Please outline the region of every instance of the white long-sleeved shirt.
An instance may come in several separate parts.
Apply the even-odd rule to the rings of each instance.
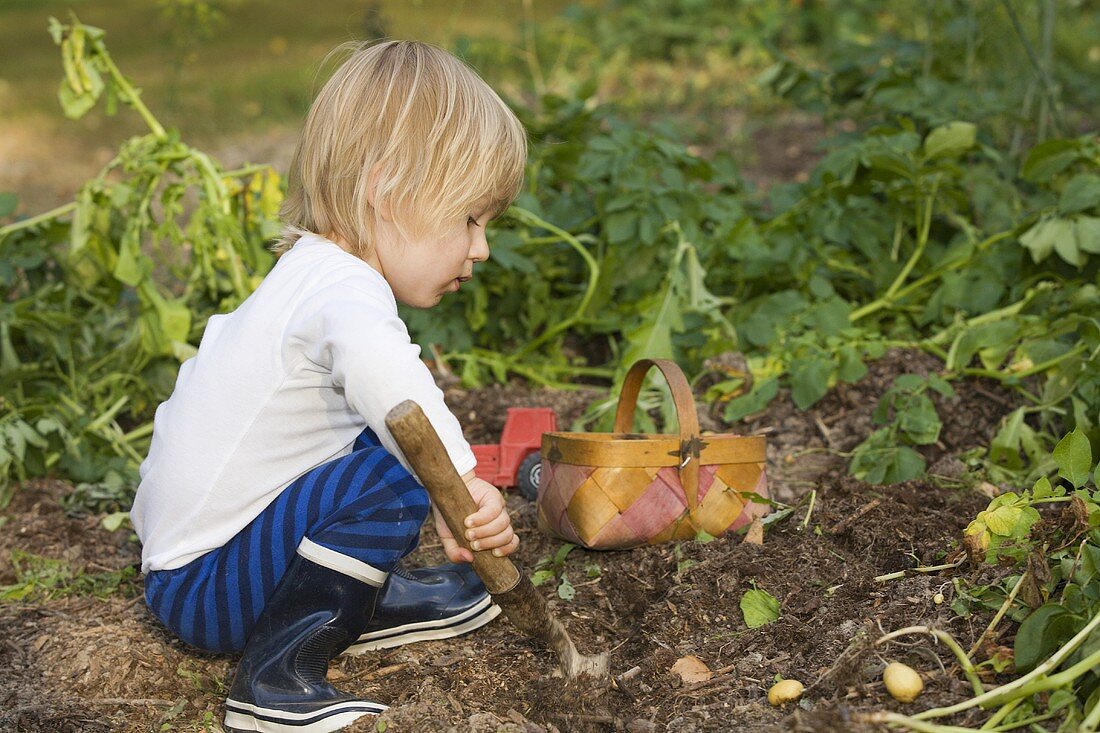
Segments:
[[[197,354],[182,365],[171,397],[156,409],[150,452],[140,468],[141,479],[130,518],[143,545],[142,572],[180,567],[229,541],[300,475],[332,459],[349,453],[356,436],[369,425],[387,450],[406,463],[383,420],[390,409],[408,398],[418,402],[439,434],[458,473],[465,474],[477,463],[456,418],[451,414],[398,313],[394,295],[385,279],[368,264],[322,237],[307,234],[282,256],[255,292],[232,313],[210,317]]]

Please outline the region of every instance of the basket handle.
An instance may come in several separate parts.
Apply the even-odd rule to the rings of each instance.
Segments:
[[[631,433],[637,400],[644,377],[651,367],[656,366],[664,377],[670,388],[679,424],[680,444],[679,455],[680,459],[679,472],[689,511],[693,516],[697,508],[701,442],[699,436],[700,430],[692,391],[684,374],[675,362],[662,359],[640,359],[632,365],[623,382],[613,427],[616,433]]]

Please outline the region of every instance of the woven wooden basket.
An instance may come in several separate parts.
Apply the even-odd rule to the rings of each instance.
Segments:
[[[701,529],[714,536],[741,527],[769,511],[766,504],[752,501],[753,495],[767,497],[764,437],[723,434],[700,435],[696,410],[689,384],[678,366],[672,361],[642,359],[632,366],[623,384],[612,433],[545,433],[542,440],[543,467],[537,503],[539,527],[549,534],[591,549],[617,549],[696,537]],[[669,382],[678,418],[680,434],[632,434],[631,430],[636,402],[646,372],[655,365]]]

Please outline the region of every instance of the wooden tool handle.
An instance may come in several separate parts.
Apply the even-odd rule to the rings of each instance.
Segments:
[[[479,509],[465,484],[454,467],[438,435],[418,404],[408,399],[394,407],[386,416],[386,425],[395,439],[458,543],[472,552],[474,568],[490,593],[496,595],[510,591],[518,585],[521,576],[515,565],[507,558],[494,556],[489,550],[473,551],[465,537],[464,519]]]
[[[386,417],[387,426],[449,527],[456,540],[472,552],[474,569],[506,616],[522,633],[540,640],[558,654],[561,668],[569,678],[584,674],[594,677],[607,677],[609,667],[608,654],[586,655],[579,653],[563,625],[551,615],[546,600],[509,559],[495,556],[489,551],[472,551],[464,535],[464,518],[476,511],[477,507],[465,484],[455,469],[439,437],[419,406],[414,401],[405,401],[391,410]]]

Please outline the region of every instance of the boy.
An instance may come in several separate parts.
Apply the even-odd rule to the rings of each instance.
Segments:
[[[400,318],[396,302],[427,309],[472,277],[475,265],[489,258],[484,227],[518,194],[527,147],[522,126],[498,96],[469,68],[442,50],[418,42],[396,41],[358,48],[323,87],[310,111],[291,164],[279,261],[254,293],[232,313],[211,317],[196,356],[181,366],[174,393],[157,410],[152,441],[131,517],[142,544],[147,603],[155,615],[181,639],[208,650],[244,650],[226,704],[226,726],[253,731],[329,732],[386,706],[339,692],[324,679],[330,659],[352,645],[352,652],[456,635],[481,626],[499,613],[467,564],[404,572],[396,563],[415,548],[430,502],[383,424],[388,410],[407,398],[420,403],[479,508],[465,522],[472,546],[504,557],[519,545],[498,490],[474,476],[475,459]],[[455,564],[473,560],[435,516],[445,555]]]

